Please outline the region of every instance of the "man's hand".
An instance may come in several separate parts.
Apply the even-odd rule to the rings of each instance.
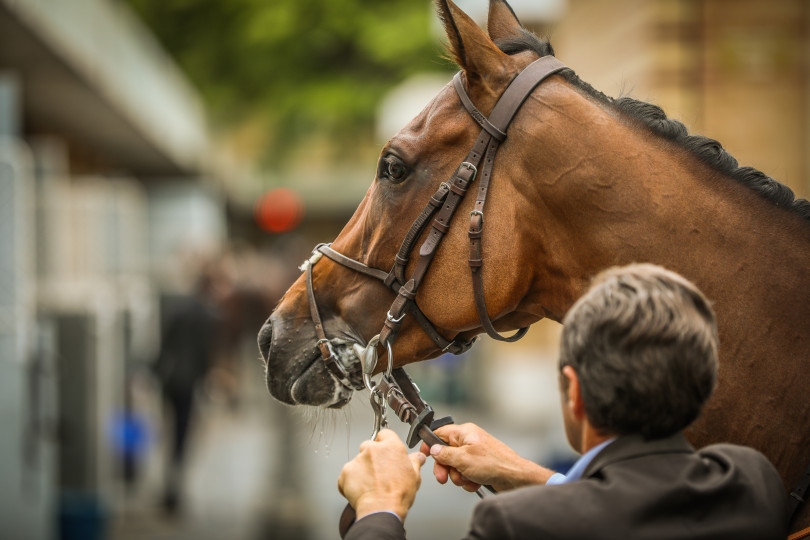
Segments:
[[[384,429],[379,432],[376,441],[366,441],[361,444],[359,454],[351,461],[344,465],[338,481],[338,489],[356,511],[357,520],[373,512],[384,511],[393,511],[404,521],[408,511],[413,503],[416,493],[421,483],[420,468],[425,463],[426,457],[418,451],[408,456],[407,449],[395,432],[389,429]]]
[[[436,445],[429,447],[423,441],[421,448],[422,454],[434,456],[434,475],[439,483],[444,484],[449,478],[455,484],[472,493],[485,484],[491,485],[496,491],[504,491],[518,487],[535,484],[544,484],[554,472],[521,457],[505,444],[474,424],[469,423],[461,425],[447,425],[439,428],[434,432],[451,446]]]

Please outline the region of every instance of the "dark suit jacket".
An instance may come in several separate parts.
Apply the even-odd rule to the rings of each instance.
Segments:
[[[786,539],[786,494],[778,473],[762,454],[750,448],[726,444],[713,445],[696,452],[680,433],[668,438],[647,441],[637,436],[620,437],[599,453],[587,467],[581,480],[561,485],[528,487],[488,497],[476,506],[467,539],[675,539],[750,540]],[[385,513],[371,515],[357,522],[348,532],[346,540],[376,539],[405,539],[403,526],[394,515]]]

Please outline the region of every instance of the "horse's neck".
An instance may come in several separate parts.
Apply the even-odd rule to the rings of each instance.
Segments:
[[[668,167],[669,162],[655,163],[645,158],[635,165],[629,164],[627,173],[618,177],[588,178],[589,182],[611,187],[608,194],[605,189],[590,190],[591,198],[581,197],[577,202],[583,222],[565,225],[571,233],[584,230],[587,234],[571,234],[579,239],[572,247],[586,274],[579,277],[587,280],[593,271],[612,265],[641,261],[655,262],[685,275],[715,296],[714,301],[735,300],[738,312],[747,309],[785,309],[799,295],[808,293],[803,284],[810,266],[810,227],[796,216],[761,199],[748,188],[729,178],[710,178],[711,174],[701,163],[694,167],[658,172],[653,167]],[[795,307],[807,310],[807,297],[804,303]]]
[[[535,179],[538,202],[550,213],[535,239],[548,257],[545,275],[537,276],[549,284],[543,288],[551,293],[546,312],[559,319],[581,293],[595,273],[609,266],[646,261],[663,265],[692,279],[714,302],[729,303],[741,317],[776,316],[790,311],[806,316],[800,324],[805,331],[810,317],[810,297],[805,283],[810,262],[810,225],[796,215],[761,198],[749,188],[711,169],[685,150],[624,123],[606,128],[602,126],[591,127],[582,137],[546,143],[545,148],[559,148],[562,143],[576,148],[544,158],[544,175]],[[560,246],[548,246],[549,241],[559,242]]]
[[[542,253],[533,302],[558,321],[583,292],[594,275],[607,267],[635,262],[652,262],[674,270],[696,283],[716,307],[721,347],[721,383],[713,401],[692,432],[692,441],[699,445],[720,440],[749,444],[765,452],[789,483],[797,473],[796,449],[774,442],[787,433],[803,434],[801,444],[810,444],[806,425],[810,404],[805,398],[810,376],[810,289],[807,284],[810,261],[810,227],[802,218],[759,197],[752,190],[696,161],[683,150],[648,142],[633,132],[618,135],[619,142],[604,141],[590,152],[594,159],[546,160],[545,177],[536,179],[538,193],[535,202],[546,213],[533,240],[537,245],[527,252]],[[763,419],[778,415],[781,423],[768,426]],[[575,155],[588,156],[587,147]]]

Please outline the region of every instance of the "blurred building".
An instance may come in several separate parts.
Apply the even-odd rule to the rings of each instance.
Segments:
[[[25,540],[64,537],[97,539],[106,511],[120,488],[121,461],[111,441],[112,422],[126,407],[126,375],[133,365],[150,360],[158,331],[158,286],[153,276],[172,273],[152,263],[166,262],[177,249],[204,249],[226,237],[225,205],[216,180],[224,171],[210,138],[199,96],[123,2],[104,0],[0,0],[0,423],[3,427],[0,451],[0,537]]]

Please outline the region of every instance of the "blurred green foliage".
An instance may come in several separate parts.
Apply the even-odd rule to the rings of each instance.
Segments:
[[[433,5],[427,0],[127,0],[202,92],[217,126],[227,128],[245,122],[260,122],[267,131],[276,153],[263,156],[265,160],[279,160],[280,154],[316,133],[324,134],[346,145],[372,136],[375,107],[384,92],[414,72],[450,68],[443,59],[441,47],[432,33]]]

